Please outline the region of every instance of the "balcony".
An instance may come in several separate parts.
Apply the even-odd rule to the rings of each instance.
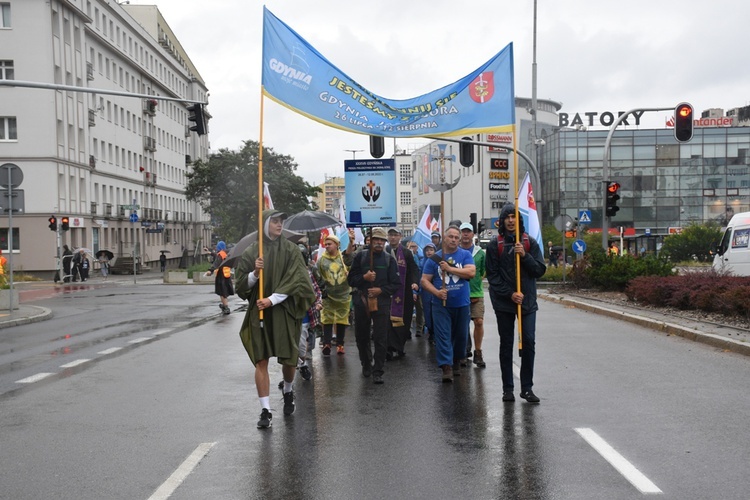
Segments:
[[[91,128],[92,127],[96,125],[96,110],[92,109],[88,109],[88,124]]]
[[[156,145],[156,139],[152,137],[145,136],[143,137],[144,143],[144,150],[152,152],[154,152],[157,150]]]
[[[157,183],[157,174],[150,172],[144,172],[144,184],[148,186],[155,186]]]
[[[90,81],[94,79],[94,68],[93,63],[87,62],[86,67],[86,72],[87,80]]]
[[[103,205],[104,211],[104,215],[110,217],[112,216],[112,204],[106,203],[104,204]]]
[[[91,202],[90,205],[90,212],[92,215],[96,215],[97,213],[97,209],[98,207],[96,202]]]

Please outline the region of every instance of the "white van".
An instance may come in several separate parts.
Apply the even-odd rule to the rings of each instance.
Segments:
[[[750,212],[742,212],[734,215],[731,219],[716,250],[713,263],[713,268],[718,271],[730,272],[732,274],[738,276],[750,276]]]

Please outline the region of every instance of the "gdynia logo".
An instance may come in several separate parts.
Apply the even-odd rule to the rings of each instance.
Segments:
[[[272,57],[269,62],[269,66],[271,70],[288,78],[302,82],[306,84],[311,84],[312,76],[302,71],[298,70],[279,61]]]

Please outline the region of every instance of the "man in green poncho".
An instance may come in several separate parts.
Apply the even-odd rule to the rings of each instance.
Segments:
[[[243,252],[238,263],[235,276],[237,294],[250,303],[240,331],[241,340],[255,368],[255,381],[262,410],[257,428],[271,427],[270,384],[268,369],[269,358],[276,357],[282,366],[283,379],[284,415],[291,415],[295,410],[293,384],[297,362],[299,337],[303,317],[316,298],[299,248],[282,235],[282,222],[287,215],[276,210],[264,210],[263,215],[263,256],[259,256],[259,246],[256,242]],[[260,269],[263,269],[263,299],[259,298],[259,284]],[[261,326],[260,310],[264,316]]]

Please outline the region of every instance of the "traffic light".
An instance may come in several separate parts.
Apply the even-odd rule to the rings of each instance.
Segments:
[[[61,227],[62,231],[68,231],[69,229],[69,217],[65,216],[61,218]]]
[[[373,158],[380,158],[384,155],[385,151],[384,146],[384,137],[380,136],[370,136],[370,153]]]
[[[475,232],[477,232],[477,213],[470,213],[470,224],[472,225],[474,233]]]
[[[691,104],[682,102],[675,107],[674,126],[674,133],[675,139],[679,142],[687,142],[691,140],[693,136],[693,108]]]
[[[203,107],[201,103],[197,103],[190,106],[186,107],[190,114],[188,120],[196,124],[190,127],[189,126],[189,130],[196,132],[199,136],[206,134],[206,125]]]
[[[460,164],[465,167],[471,167],[474,162],[474,145],[471,137],[463,137],[459,145],[459,156]]]
[[[49,226],[48,226],[50,230],[55,231],[57,230],[57,218],[53,215],[52,214],[48,220],[49,222]]]
[[[477,225],[477,234],[481,234],[485,229],[485,225],[484,221],[479,221]]]
[[[620,188],[620,184],[616,182],[608,182],[607,186],[606,195],[606,216],[611,217],[616,215],[620,208],[617,206],[617,202],[620,198],[618,191]]]

